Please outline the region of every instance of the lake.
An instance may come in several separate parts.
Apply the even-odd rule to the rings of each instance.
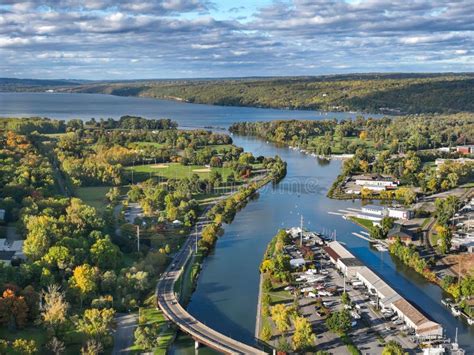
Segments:
[[[98,94],[41,93],[0,93],[0,117],[14,116],[19,117],[39,116],[66,120],[76,118],[84,119],[97,118],[118,118],[124,115],[135,115],[150,118],[169,118],[179,122],[180,127],[205,127],[209,126],[226,128],[234,122],[253,120],[265,121],[277,119],[311,119],[315,120],[327,118],[334,118],[339,119],[352,118],[357,115],[353,113],[338,112],[332,113],[313,111],[304,111],[251,108],[247,107],[217,106],[200,104],[192,104],[175,101],[146,98],[126,97]],[[375,114],[369,117],[381,117]]]

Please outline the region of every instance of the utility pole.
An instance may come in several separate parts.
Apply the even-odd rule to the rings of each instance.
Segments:
[[[136,228],[137,236],[137,252],[141,251],[140,250],[140,227],[141,226],[137,225],[137,230]]]

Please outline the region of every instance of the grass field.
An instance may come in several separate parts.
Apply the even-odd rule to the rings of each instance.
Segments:
[[[356,217],[350,217],[348,218],[357,224],[368,230],[370,230],[373,226],[373,222],[370,220],[365,219]]]
[[[375,149],[375,142],[374,142],[370,140],[361,140],[360,138],[356,137],[346,137],[344,138],[344,142],[343,144],[339,143],[335,143],[332,147],[332,154],[342,154],[347,153],[347,145],[351,143],[357,143],[365,145],[368,149],[370,151],[376,150]]]
[[[96,186],[92,187],[80,187],[75,189],[75,195],[82,200],[87,204],[95,208],[99,211],[103,211],[107,203],[105,197],[107,193],[111,187],[107,186]]]
[[[228,175],[232,172],[232,168],[206,168],[205,166],[193,165],[186,166],[179,163],[167,163],[163,164],[158,164],[140,165],[132,167],[127,167],[126,170],[130,175],[132,170],[134,173],[134,180],[139,181],[158,176],[168,179],[175,179],[190,178],[193,174],[197,174],[202,178],[208,177],[211,170],[217,171],[226,179]]]
[[[160,328],[159,344],[153,353],[160,355],[165,355],[168,348],[176,335],[176,328],[172,326],[168,328],[168,323],[166,319],[161,310],[160,310],[153,307],[149,308],[140,308],[140,325],[148,325],[157,324]],[[146,350],[134,344],[130,349],[132,353],[141,354]]]

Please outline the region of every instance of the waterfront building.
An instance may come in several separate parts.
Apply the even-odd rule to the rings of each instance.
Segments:
[[[415,331],[416,336],[425,338],[436,337],[441,337],[443,334],[443,329],[440,324],[437,323],[430,320],[404,298],[402,298],[392,303],[392,308],[397,315],[406,323],[406,325]]]
[[[362,186],[371,190],[377,191],[395,189],[399,186],[399,181],[390,176],[386,176],[378,174],[368,174],[364,175],[356,175],[351,179],[355,180],[356,185]]]

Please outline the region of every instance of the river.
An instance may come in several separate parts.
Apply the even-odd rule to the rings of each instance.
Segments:
[[[254,333],[259,274],[258,267],[267,244],[279,229],[299,225],[300,215],[304,215],[305,227],[315,231],[336,230],[338,240],[344,242],[350,250],[368,266],[378,273],[395,289],[445,328],[448,337],[454,337],[456,326],[459,331],[459,344],[470,353],[474,353],[474,327],[469,327],[465,321],[454,317],[441,303],[442,290],[393,260],[389,254],[371,249],[367,242],[351,235],[362,228],[327,212],[360,206],[360,202],[329,200],[325,194],[340,170],[341,161],[325,162],[298,152],[253,138],[234,136],[234,143],[255,155],[280,156],[288,163],[288,176],[277,186],[268,185],[260,191],[259,198],[251,201],[236,217],[233,223],[225,226],[225,233],[217,242],[215,250],[206,260],[195,291],[189,305],[189,311],[200,320],[219,331],[239,340],[252,343]],[[233,122],[245,120],[348,118],[355,115],[347,113],[322,113],[307,111],[293,111],[186,104],[171,101],[88,94],[0,93],[0,116],[44,116],[62,119],[100,117],[117,117],[127,114],[142,115],[146,117],[165,117],[177,120],[180,126],[193,127],[216,126],[227,127]],[[194,353],[193,344],[183,338],[171,351],[177,354]],[[199,353],[211,353],[206,348]]]

